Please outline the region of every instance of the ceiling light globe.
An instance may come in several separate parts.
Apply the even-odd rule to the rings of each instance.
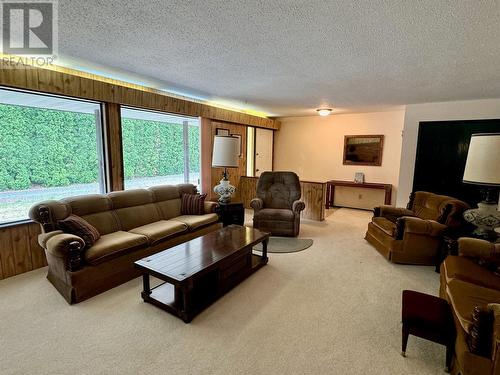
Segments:
[[[318,114],[321,116],[328,116],[332,111],[332,109],[328,108],[325,108],[321,109],[317,109]]]

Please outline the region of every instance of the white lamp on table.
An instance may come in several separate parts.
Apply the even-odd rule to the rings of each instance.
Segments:
[[[487,238],[496,236],[494,229],[500,226],[500,214],[498,202],[498,187],[500,187],[500,133],[485,133],[483,134],[472,134],[469,146],[466,164],[463,178],[463,182],[483,186],[485,187],[485,198],[482,202],[478,203],[478,208],[468,210],[464,212],[464,219],[478,227],[474,234]]]
[[[223,177],[219,184],[214,187],[214,192],[220,196],[218,201],[221,203],[229,203],[232,195],[235,193],[236,188],[229,183],[228,177],[227,168],[235,168],[239,166],[239,138],[228,136],[220,136],[216,135],[214,138],[213,150],[212,167],[220,167],[224,168]]]

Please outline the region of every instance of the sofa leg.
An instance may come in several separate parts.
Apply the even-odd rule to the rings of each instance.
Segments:
[[[406,357],[406,353],[407,343],[409,335],[409,333],[403,323],[402,334],[402,350],[401,355],[404,357]]]

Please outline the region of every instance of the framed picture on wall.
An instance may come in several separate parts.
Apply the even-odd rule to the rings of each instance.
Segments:
[[[382,135],[346,135],[344,142],[344,150],[343,165],[358,165],[377,166],[381,166],[382,162],[382,155],[384,136]]]
[[[241,135],[237,134],[231,134],[232,137],[238,138],[239,150],[239,156],[241,159],[243,155],[242,154],[242,148]]]
[[[220,128],[216,128],[216,135],[221,136],[230,136],[230,133],[228,129]]]

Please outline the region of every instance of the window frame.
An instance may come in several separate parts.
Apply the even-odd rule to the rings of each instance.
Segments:
[[[198,146],[200,151],[199,154],[200,176],[196,185],[200,192],[202,188],[202,180],[201,175],[202,161],[201,146],[202,142],[201,137],[201,122],[200,117],[181,114],[171,112],[167,112],[127,105],[120,105],[120,130],[122,154],[122,160],[123,170],[125,169],[125,165],[123,145],[123,121],[122,110],[132,110],[140,112],[147,112],[162,115],[177,117],[185,119],[189,119],[197,121],[200,134]],[[189,137],[188,133],[189,123],[187,126],[183,126],[183,140],[184,162],[184,183],[189,183]],[[126,179],[125,176],[125,172],[123,172],[123,190],[129,190],[132,188],[126,188],[125,183]],[[186,164],[188,173],[186,175]]]
[[[99,117],[96,116],[96,149],[99,167],[98,172],[98,178],[99,190],[101,194],[109,193],[109,164],[107,158],[106,133],[105,111],[107,110],[104,102],[92,100],[66,95],[61,95],[5,86],[0,84],[0,91],[9,91],[46,97],[50,97],[88,103],[99,105]],[[6,222],[0,222],[0,229],[18,226],[24,224],[34,223],[34,221],[28,217],[27,219],[14,220]]]

